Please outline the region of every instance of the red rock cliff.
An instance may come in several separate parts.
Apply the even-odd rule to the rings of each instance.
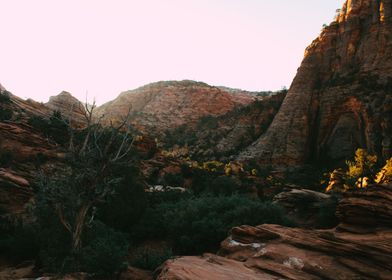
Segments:
[[[279,165],[300,165],[315,160],[325,159],[340,160],[351,156],[357,147],[365,147],[371,152],[386,158],[392,156],[392,0],[347,0],[334,21],[322,31],[320,36],[306,49],[304,59],[279,112],[267,132],[242,154],[242,158],[255,157]]]

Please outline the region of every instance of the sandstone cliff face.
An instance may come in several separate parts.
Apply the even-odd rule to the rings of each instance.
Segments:
[[[206,160],[218,159],[222,161],[228,160],[257,139],[266,131],[280,107],[286,93],[284,90],[261,98],[247,105],[237,108],[219,116],[214,117],[210,116],[202,117],[195,126],[184,125],[180,126],[174,130],[166,133],[166,137],[162,140],[167,148],[178,146],[188,151],[189,155],[194,159],[208,161]]]
[[[156,135],[184,124],[189,125],[194,125],[201,117],[209,115],[214,116],[221,115],[237,107],[248,104],[256,99],[253,94],[241,92],[229,92],[222,89],[198,82],[190,81],[172,81],[170,82],[160,82],[147,85],[135,90],[123,92],[116,99],[97,108],[96,113],[97,116],[104,115],[104,121],[118,121],[127,114],[129,109],[131,114],[131,121],[136,128],[143,132]]]
[[[367,148],[371,152],[386,158],[392,156],[392,10],[392,0],[348,0],[337,17],[306,50],[304,59],[292,84],[279,112],[265,135],[257,141],[243,154],[242,158],[255,157],[279,165],[299,165],[314,160],[326,159],[339,160],[352,156],[356,148],[361,147]]]
[[[55,96],[51,96],[48,103],[44,103],[46,107],[53,111],[59,111],[64,116],[69,119],[70,118],[78,123],[85,123],[85,115],[86,111],[83,104],[79,100],[72,96],[69,92],[64,91],[59,94]]]
[[[24,100],[9,93],[11,101],[6,104],[0,104],[0,109],[5,108],[11,110],[13,114],[12,119],[5,121],[0,121],[0,208],[4,210],[9,214],[15,215],[24,213],[26,203],[33,197],[32,184],[37,178],[40,169],[48,169],[52,168],[52,163],[57,162],[63,155],[59,147],[40,133],[27,124],[28,119],[34,116],[47,117],[51,114],[51,110],[42,104],[31,100]]]
[[[158,272],[158,279],[297,279],[370,279],[392,279],[392,254],[392,226],[391,222],[392,214],[392,185],[388,186],[374,186],[365,191],[348,194],[340,203],[338,207],[338,213],[341,223],[337,228],[328,230],[311,230],[295,228],[288,228],[276,225],[244,226],[233,228],[228,238],[222,242],[219,256],[210,254],[202,257],[184,257],[166,262]]]

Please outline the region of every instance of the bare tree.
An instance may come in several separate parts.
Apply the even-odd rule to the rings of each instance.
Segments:
[[[118,165],[124,164],[128,164],[130,152],[133,146],[134,138],[131,134],[131,127],[129,123],[130,117],[130,111],[118,125],[111,123],[106,128],[100,124],[102,117],[94,121],[94,110],[96,107],[94,102],[92,106],[88,106],[86,101],[85,107],[85,114],[86,126],[83,130],[83,138],[76,144],[74,137],[75,132],[72,126],[72,114],[70,114],[71,120],[67,122],[71,137],[68,153],[69,157],[68,169],[63,170],[63,174],[50,178],[44,176],[40,184],[42,195],[44,202],[54,210],[59,221],[70,235],[72,243],[71,250],[76,253],[80,251],[83,232],[86,225],[94,219],[94,211],[95,206],[104,201],[107,196],[113,193],[115,187],[122,179],[120,175],[115,175],[113,171]]]

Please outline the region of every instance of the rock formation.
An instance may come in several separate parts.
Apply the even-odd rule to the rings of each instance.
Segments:
[[[98,107],[95,113],[98,116],[104,115],[104,120],[108,121],[112,120],[117,121],[126,115],[130,109],[132,123],[136,128],[148,134],[158,134],[177,127],[183,124],[190,125],[194,125],[202,116],[215,116],[222,115],[232,110],[237,107],[248,104],[256,99],[256,93],[245,93],[241,91],[237,91],[229,92],[222,89],[198,82],[190,81],[170,81],[153,83],[134,90],[121,93],[116,99]]]
[[[60,152],[56,146],[34,130],[29,126],[25,124],[12,122],[6,123],[0,122],[0,207],[6,210],[11,214],[19,214],[23,213],[25,205],[31,198],[33,194],[31,185],[37,178],[39,172],[39,168],[46,168],[55,160],[62,157]]]
[[[301,188],[301,187],[293,185],[294,186],[286,186],[286,190],[274,196],[273,201],[282,207],[292,220],[299,226],[308,228],[317,227],[332,227],[329,225],[335,226],[337,221],[332,216],[332,221],[328,221],[328,223],[324,225],[321,220],[320,212],[326,208],[335,209],[336,201],[328,194]]]
[[[324,28],[319,37],[306,49],[304,59],[292,84],[279,112],[265,135],[256,141],[241,157],[246,158],[252,157],[279,165],[301,165],[310,161],[326,159],[336,161],[352,156],[356,148],[363,147],[385,159],[392,156],[392,0],[348,0],[330,25]]]
[[[167,261],[158,272],[158,279],[277,279],[370,279],[392,279],[392,223],[392,185],[388,186],[374,186],[364,191],[347,194],[340,203],[337,212],[342,224],[335,228],[327,230],[314,230],[284,227],[276,225],[244,226],[233,228],[228,238],[222,242],[219,257],[211,254],[200,257],[184,257]]]
[[[57,111],[61,112],[61,114],[67,118],[71,118],[79,123],[83,123],[85,120],[85,113],[86,111],[84,105],[77,99],[68,92],[64,91],[59,94],[55,96],[50,96],[49,102],[45,103],[46,107],[53,111]]]
[[[192,158],[205,161],[213,159],[226,160],[231,156],[238,154],[238,152],[252,143],[266,131],[280,107],[286,92],[271,93],[267,96],[259,99],[241,107],[242,108],[236,108],[222,115],[214,117],[210,116],[202,117],[194,127],[187,124],[182,125],[173,130],[166,133],[166,137],[162,139],[166,147],[170,148],[174,146],[184,147]]]

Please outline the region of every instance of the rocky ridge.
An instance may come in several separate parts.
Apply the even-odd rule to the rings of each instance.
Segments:
[[[130,111],[131,117],[131,121],[138,130],[147,134],[161,134],[166,131],[183,125],[194,126],[200,118],[204,116],[217,116],[222,115],[236,108],[250,103],[258,98],[253,94],[235,91],[231,92],[226,91],[217,87],[210,86],[204,83],[185,80],[186,81],[174,81],[153,83],[134,90],[121,93],[117,98],[97,108],[96,112],[96,116],[104,116],[103,120],[107,122],[111,121],[119,121]]]

